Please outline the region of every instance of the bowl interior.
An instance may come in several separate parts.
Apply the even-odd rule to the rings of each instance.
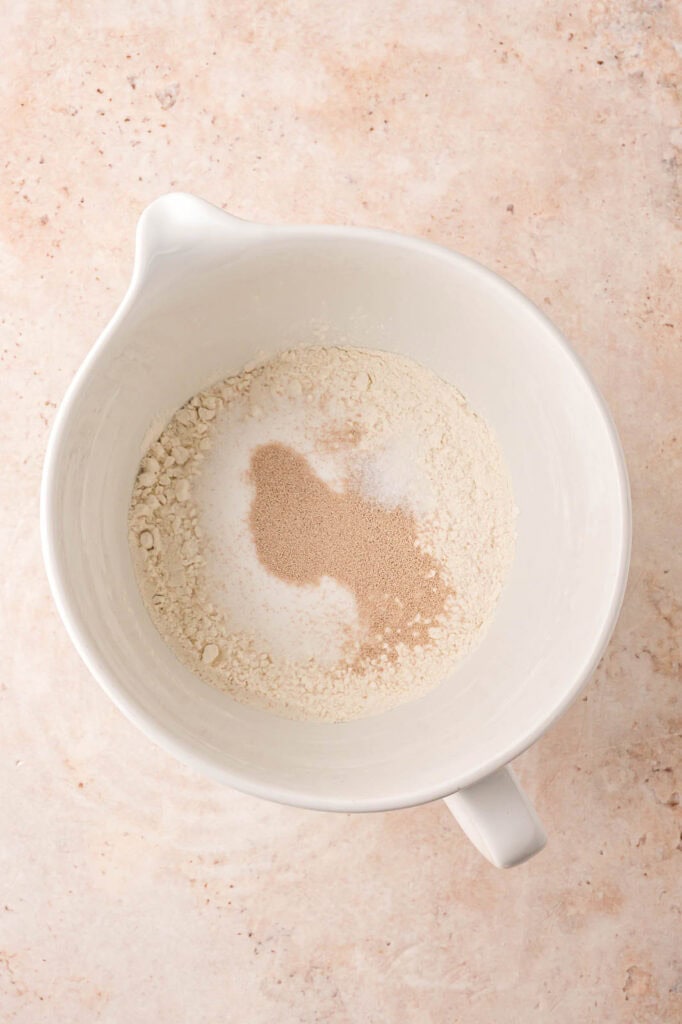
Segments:
[[[575,695],[607,640],[622,594],[628,543],[627,486],[619,450],[608,416],[581,368],[547,320],[506,283],[469,261],[430,246],[379,233],[289,228],[200,264],[179,253],[159,259],[104,335],[70,392],[53,438],[45,486],[45,535],[50,573],[60,607],[82,655],[109,693],[134,721],[172,751],[216,777],[250,791],[311,806],[357,809],[397,806],[440,796],[478,777],[522,750]],[[140,455],[177,407],[201,387],[240,368],[254,356],[298,344],[364,345],[409,355],[457,385],[496,431],[511,473],[519,515],[516,559],[496,614],[481,646],[435,690],[420,700],[377,717],[339,725],[295,723],[241,705],[201,683],[167,649],[148,618],[135,584],[127,540],[127,506]]]

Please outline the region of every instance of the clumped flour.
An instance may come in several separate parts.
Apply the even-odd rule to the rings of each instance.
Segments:
[[[308,347],[289,350],[205,390],[178,411],[144,457],[136,479],[129,514],[130,544],[141,593],[154,623],[177,657],[208,683],[241,700],[293,718],[340,721],[377,713],[416,697],[437,685],[478,641],[492,613],[514,553],[514,508],[509,480],[493,435],[456,389],[413,361],[389,353],[353,348]]]

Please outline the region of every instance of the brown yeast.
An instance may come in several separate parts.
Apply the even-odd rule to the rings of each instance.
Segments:
[[[255,493],[250,512],[250,526],[258,557],[265,568],[280,579],[297,586],[320,584],[322,577],[330,577],[354,594],[363,635],[360,658],[384,655],[393,662],[397,656],[397,645],[401,643],[413,648],[430,644],[429,631],[442,615],[452,591],[443,579],[441,564],[418,547],[417,526],[414,516],[403,508],[388,509],[350,489],[340,494],[317,476],[303,456],[282,443],[270,443],[256,448],[250,461]]]

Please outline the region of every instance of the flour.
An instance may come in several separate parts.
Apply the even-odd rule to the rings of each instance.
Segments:
[[[387,353],[360,349],[315,347],[290,350],[205,390],[178,411],[142,460],[129,509],[130,544],[140,588],[151,618],[175,654],[203,680],[239,699],[290,717],[337,721],[376,713],[414,698],[437,685],[478,641],[492,613],[514,553],[514,511],[509,481],[493,435],[456,389],[412,361]],[[289,579],[276,528],[280,520],[295,535],[298,520],[287,513],[286,501],[297,500],[296,490],[256,503],[257,467],[262,464],[278,486],[278,473],[290,472],[318,497],[305,514],[328,517],[323,525],[336,549],[299,541]],[[391,573],[411,581],[403,596],[391,577],[368,597],[367,584],[382,570],[378,561],[364,582],[352,538],[329,517],[336,508],[356,530],[372,515],[386,548]],[[420,611],[416,603],[427,579],[436,601]],[[389,547],[394,536],[415,547],[409,559]],[[380,611],[383,598],[406,610],[402,618]],[[305,576],[307,556],[318,558],[319,579]],[[260,508],[260,534],[254,538],[253,509]],[[278,519],[263,524],[271,508]],[[266,557],[275,544],[277,557]]]

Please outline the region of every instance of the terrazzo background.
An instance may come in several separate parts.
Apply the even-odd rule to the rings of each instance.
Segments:
[[[106,1021],[386,1024],[669,1023],[682,1019],[680,602],[682,514],[679,397],[682,392],[680,198],[682,28],[675,2],[477,2],[233,2],[59,3],[11,0],[3,7],[0,86],[2,548],[0,718],[0,1021],[25,1023]],[[636,519],[632,571],[623,614],[610,648],[583,698],[517,766],[551,836],[545,853],[520,869],[499,873],[476,855],[441,804],[385,815],[331,816],[272,806],[206,782],[156,749],[127,723],[94,684],[66,638],[48,593],[38,544],[38,488],[48,427],[69,380],[122,296],[130,273],[135,220],[149,200],[171,189],[192,191],[241,216],[260,220],[346,222],[394,228],[452,246],[501,272],[545,309],[572,341],[611,405],[629,461]]]

